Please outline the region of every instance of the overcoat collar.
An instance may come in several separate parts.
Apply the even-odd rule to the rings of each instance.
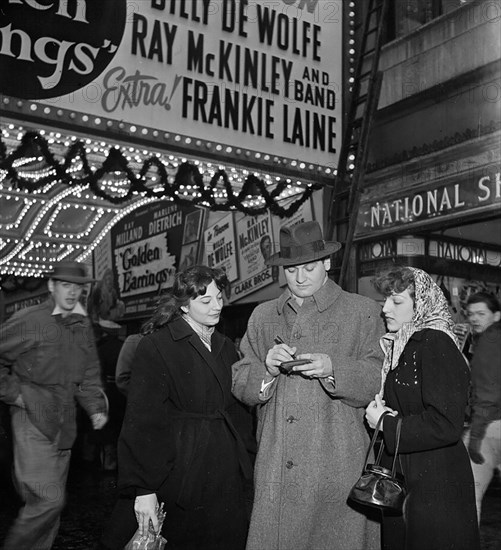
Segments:
[[[187,337],[194,336],[199,340],[201,345],[206,349],[205,347],[189,324],[180,317],[167,324],[171,332],[173,340],[179,340]],[[225,338],[215,329],[211,339],[211,345],[212,351],[216,356],[219,355],[224,344]]]
[[[211,339],[211,351],[208,350],[199,337],[185,320],[181,318],[177,318],[166,325],[171,333],[173,340],[176,341],[186,338],[193,347],[200,355],[204,361],[208,364],[219,383],[222,391],[224,386],[221,377],[221,372],[216,359],[220,354],[225,341],[225,338],[215,329]]]
[[[341,293],[341,288],[335,282],[328,278],[326,282],[313,296],[316,306],[319,312],[322,312],[328,309],[339,297]],[[279,315],[281,315],[286,304],[290,299],[294,299],[291,291],[287,288],[277,300],[277,310]]]

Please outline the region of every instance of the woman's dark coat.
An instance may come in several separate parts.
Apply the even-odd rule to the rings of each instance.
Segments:
[[[253,444],[250,437],[244,442],[240,434],[245,430],[249,435],[250,423],[243,425],[248,419],[242,412],[241,406],[231,394],[231,365],[238,359],[233,342],[214,331],[210,352],[184,320],[178,318],[156,332],[143,338],[138,346],[132,371],[126,414],[119,444],[119,489],[133,497],[154,492],[166,511],[163,533],[172,549],[221,549],[235,550],[244,548],[247,530],[247,517],[244,493],[244,474],[251,477],[250,464],[246,448]]]
[[[473,479],[468,453],[461,439],[468,394],[469,372],[466,362],[450,337],[441,331],[426,329],[413,334],[407,344],[395,369],[389,372],[385,384],[384,398],[387,406],[398,411],[402,418],[400,449],[400,468],[404,475],[409,493],[404,506],[404,516],[385,515],[383,523],[383,550],[479,550],[479,541]],[[384,441],[390,453],[394,453],[394,444],[397,419],[388,415],[383,422]],[[385,456],[386,467],[391,464],[392,457]]]

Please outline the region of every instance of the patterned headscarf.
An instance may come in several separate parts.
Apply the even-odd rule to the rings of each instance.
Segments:
[[[397,365],[401,354],[410,338],[416,332],[428,328],[439,330],[446,333],[459,348],[459,343],[453,332],[454,323],[449,312],[447,301],[442,291],[429,275],[420,269],[409,267],[413,274],[415,291],[413,317],[410,323],[406,323],[395,333],[387,333],[381,338],[380,343],[385,355],[382,371],[382,380],[381,393],[382,395],[385,379],[390,369],[394,369]]]

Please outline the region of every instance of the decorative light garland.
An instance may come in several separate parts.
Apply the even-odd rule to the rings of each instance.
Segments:
[[[0,136],[0,181],[8,177],[16,187],[33,192],[56,181],[71,186],[89,187],[95,195],[113,204],[122,204],[131,201],[137,195],[157,199],[170,199],[180,204],[192,204],[218,211],[238,210],[248,215],[259,215],[268,211],[282,218],[291,217],[321,184],[297,182],[292,191],[290,178],[275,177],[275,182],[270,176],[242,171],[245,178],[239,191],[235,191],[232,184],[243,181],[237,174],[229,173],[223,165],[214,166],[209,162],[189,162],[183,157],[180,164],[171,154],[166,162],[163,155],[143,150],[143,160],[139,155],[131,156],[136,150],[130,146],[126,155],[119,147],[110,147],[107,151],[107,157],[98,168],[99,155],[106,151],[106,143],[94,144],[90,139],[80,140],[74,137],[63,142],[69,146],[61,161],[57,160],[50,147],[54,145],[56,139],[64,139],[59,133],[46,139],[44,130],[38,132],[26,131],[20,138],[21,143],[12,153],[7,155],[7,149]],[[177,171],[173,178],[169,178],[166,164],[177,167]],[[283,207],[278,203],[297,195],[298,199]],[[36,175],[28,170],[36,163]],[[202,174],[206,169],[209,176],[209,182]],[[269,185],[274,185],[273,191],[269,191]],[[96,162],[92,159],[96,155]]]
[[[0,250],[8,250],[7,255],[0,259],[0,281],[16,277],[20,280],[42,277],[52,267],[53,263],[69,256],[76,256],[77,261],[87,261],[92,252],[120,219],[142,205],[162,199],[182,204],[195,205],[218,211],[240,211],[249,215],[260,215],[268,210],[280,217],[291,217],[321,184],[310,183],[286,176],[266,173],[267,167],[247,169],[224,164],[219,160],[188,159],[179,154],[151,151],[141,146],[122,145],[113,147],[101,138],[79,137],[50,130],[30,131],[17,124],[9,123],[0,125],[0,192],[3,200],[22,201],[19,206],[3,211],[9,213],[0,226],[3,231],[17,231],[22,221],[33,214],[29,226],[22,236],[5,234],[0,239]],[[77,233],[54,226],[63,209],[92,208],[77,202],[83,199],[93,203],[96,210],[86,230]],[[33,240],[42,220],[52,211],[48,221],[43,230],[45,237]],[[113,215],[96,235],[97,223],[107,214]],[[315,166],[293,161],[290,164],[309,171],[315,170]],[[92,230],[94,234],[91,244],[80,244],[77,240],[87,238]],[[271,157],[263,153],[262,158],[267,162]],[[282,160],[277,157],[273,160],[281,165]],[[72,196],[75,200],[70,203],[65,201]],[[64,244],[53,239],[65,239]]]

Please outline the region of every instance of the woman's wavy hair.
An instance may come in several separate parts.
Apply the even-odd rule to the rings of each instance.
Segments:
[[[174,319],[181,315],[181,307],[187,305],[189,301],[197,297],[205,294],[209,285],[214,281],[219,290],[223,290],[229,283],[225,271],[218,268],[211,268],[198,264],[176,274],[172,289],[161,298],[151,318],[144,323],[141,329],[141,334],[149,334],[161,328]]]
[[[378,274],[372,281],[376,290],[384,296],[387,297],[394,293],[401,293],[407,289],[412,299],[415,300],[415,282],[413,272],[407,267],[396,267]]]

